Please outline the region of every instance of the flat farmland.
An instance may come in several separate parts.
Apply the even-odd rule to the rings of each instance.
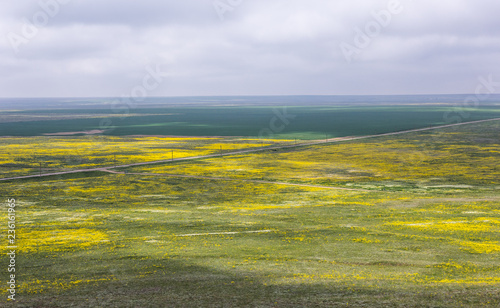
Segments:
[[[202,106],[150,108],[107,107],[78,109],[48,109],[17,111],[13,110],[4,110],[0,119],[0,136],[40,136],[48,134],[68,134],[83,135],[87,132],[98,131],[103,135],[114,136],[142,135],[193,136],[218,136],[256,138],[301,139],[323,139],[327,136],[331,137],[358,136],[385,133],[439,125],[488,119],[500,117],[500,107],[491,104],[473,108],[459,108],[448,105],[430,105],[426,106],[402,105],[359,106],[355,107],[341,106],[237,106]]]

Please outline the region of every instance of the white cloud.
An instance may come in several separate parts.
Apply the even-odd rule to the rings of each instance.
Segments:
[[[7,38],[8,33],[22,34],[22,18],[32,19],[41,9],[37,2],[4,2],[0,17],[0,96],[103,96],[120,95],[126,89],[140,81],[147,63],[161,63],[169,75],[168,82],[155,91],[154,95],[318,94],[464,93],[471,90],[478,74],[500,74],[495,62],[500,45],[500,22],[496,15],[500,8],[498,1],[485,0],[480,3],[466,0],[418,1],[400,0],[403,11],[392,16],[389,24],[353,57],[352,63],[348,64],[339,47],[341,42],[354,44],[356,28],[362,29],[374,19],[372,12],[386,10],[391,0],[328,1],[324,0],[245,0],[231,11],[226,12],[224,21],[220,20],[210,0],[157,0],[135,1],[111,0],[73,0],[60,7],[58,13],[26,44],[19,45],[19,52],[15,53]]]

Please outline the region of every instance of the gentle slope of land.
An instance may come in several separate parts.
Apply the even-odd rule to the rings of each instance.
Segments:
[[[0,183],[1,195],[17,199],[19,292],[18,306],[85,307],[169,306],[174,307],[290,307],[339,306],[375,307],[497,307],[500,303],[500,236],[500,169],[500,122],[492,121],[437,130],[327,144],[189,161],[119,169],[120,174],[98,172]],[[127,140],[127,148],[156,148],[165,141],[138,138]],[[203,140],[202,150],[221,143],[221,139]],[[179,147],[190,148],[189,140],[177,140]],[[356,188],[360,190],[339,190],[326,187]],[[43,144],[30,143],[34,152]],[[191,175],[195,177],[174,177],[165,174]],[[304,184],[300,186],[277,184],[272,182]],[[142,155],[149,149],[127,156]],[[4,254],[0,262],[8,262]]]

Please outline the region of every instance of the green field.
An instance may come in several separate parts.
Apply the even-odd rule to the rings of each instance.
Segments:
[[[500,108],[496,105],[487,105],[473,109],[467,109],[450,106],[426,106],[398,105],[384,106],[379,106],[337,107],[319,106],[302,107],[296,106],[246,106],[240,107],[214,106],[178,107],[122,109],[118,108],[84,109],[49,109],[21,111],[3,111],[0,120],[0,136],[38,136],[51,133],[88,131],[102,129],[104,135],[120,136],[129,135],[169,135],[192,136],[229,136],[313,139],[324,139],[326,134],[330,137],[357,136],[384,133],[453,123],[495,118],[500,116]],[[284,120],[280,117],[273,121],[277,114],[289,116]]]
[[[16,260],[18,284],[16,307],[394,307],[498,307],[500,303],[500,197],[500,153],[499,120],[486,123],[465,125],[430,131],[216,158],[119,169],[117,173],[99,172],[0,182],[0,192],[4,199],[15,198],[19,252]],[[412,116],[388,123],[373,115],[378,113],[398,118],[392,110],[349,111],[340,118],[351,126],[339,135],[403,129],[413,125],[437,124],[443,112],[423,112],[420,119]],[[305,134],[298,117],[288,128]],[[370,119],[382,123],[378,128],[364,126]],[[273,115],[262,110],[262,126]],[[2,291],[2,305],[7,307],[5,287]],[[329,112],[324,112],[322,123],[329,123]],[[358,115],[357,122],[349,122],[349,114]],[[0,264],[8,264],[8,256],[2,255]],[[4,223],[1,233],[5,242],[6,227]],[[493,115],[480,112],[478,118]],[[128,140],[130,148],[138,141]],[[33,152],[40,146],[33,142]],[[317,135],[320,129],[309,129]]]

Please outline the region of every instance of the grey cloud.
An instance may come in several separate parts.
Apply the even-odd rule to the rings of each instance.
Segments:
[[[391,0],[328,1],[324,0],[245,0],[224,14],[224,21],[220,20],[213,6],[214,1],[228,0],[168,0],[124,1],[73,0],[60,7],[60,12],[27,43],[20,45],[18,54],[13,51],[7,38],[8,33],[21,33],[22,18],[30,18],[41,9],[36,1],[4,2],[0,17],[0,96],[98,96],[121,95],[140,81],[147,63],[163,64],[168,76],[166,82],[151,95],[325,94],[369,94],[458,93],[473,91],[478,74],[500,74],[495,64],[500,46],[500,22],[496,15],[500,8],[500,2],[493,0],[475,2],[464,0],[421,1],[399,0],[404,11],[391,17],[391,21],[348,63],[339,47],[342,42],[353,45],[356,37],[355,28],[363,29],[375,19],[371,13],[386,9]]]
[[[129,1],[111,0],[102,1],[98,0],[66,0],[62,3],[57,2],[60,0],[42,0],[38,1],[30,1],[25,3],[8,4],[4,15],[19,19],[24,18],[31,19],[35,13],[41,10],[58,12],[58,16],[50,21],[50,26],[54,26],[58,27],[70,24],[103,25],[103,26],[117,24],[126,25],[134,27],[143,27],[167,24],[178,24],[182,23],[197,24],[209,21],[216,21],[217,15],[211,11],[212,5],[210,1],[191,0],[175,1],[169,0],[165,1],[153,0]]]

